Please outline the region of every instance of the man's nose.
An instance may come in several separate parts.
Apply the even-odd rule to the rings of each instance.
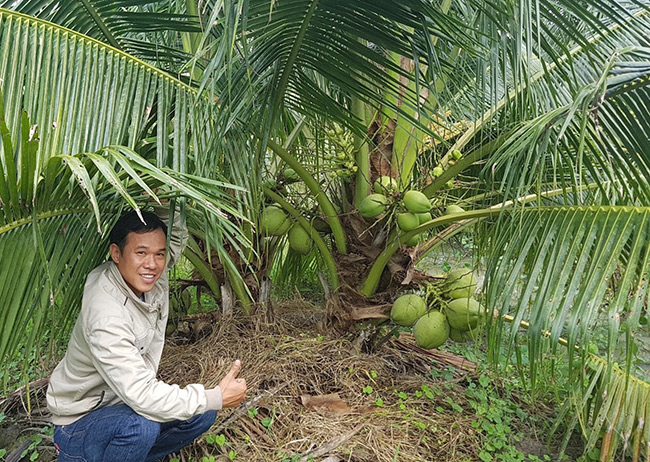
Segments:
[[[149,255],[145,260],[145,262],[144,263],[147,268],[155,268],[156,266],[156,262],[155,255]]]

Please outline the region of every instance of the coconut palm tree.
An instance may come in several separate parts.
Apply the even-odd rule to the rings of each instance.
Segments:
[[[176,180],[198,204],[216,170],[251,193],[236,194],[241,205],[204,236],[218,248],[222,231],[240,227],[258,250],[253,270],[269,271],[269,262],[285,255],[282,239],[266,240],[252,228],[266,200],[276,202],[310,234],[319,250],[284,268],[324,267],[331,286],[357,310],[346,313],[354,319],[376,316],[402,282],[419,281],[412,264],[426,252],[464,227],[475,225],[482,255],[488,258],[485,303],[499,315],[488,325],[494,360],[501,343],[518,335],[503,322],[526,323],[533,386],[538,380],[538,365],[559,340],[567,345],[573,395],[564,412],[585,429],[592,447],[603,432],[602,457],[611,459],[622,446],[638,458],[650,439],[646,426],[648,383],[633,377],[636,339],[646,330],[646,265],[647,121],[646,104],[648,13],[645,2],[590,1],[497,2],[354,2],[322,1],[259,2],[160,3],[170,17],[151,15],[156,30],[147,29],[146,16],[152,12],[129,2],[79,2],[88,13],[76,9],[77,2],[11,1],[5,5],[53,20],[134,53],[195,85],[190,87],[147,67],[156,77],[135,77],[138,63],[111,82],[134,82],[77,112],[96,78],[111,89],[110,76],[130,59],[114,50],[96,56],[91,50],[109,50],[97,42],[88,42],[87,51],[77,56],[60,29],[7,13],[2,17],[0,70],[6,102],[7,138],[29,147],[31,139],[21,109],[38,124],[42,162],[2,161],[9,194],[2,197],[8,224],[35,214],[33,206],[15,212],[37,183],[47,185],[48,171],[37,168],[53,155],[97,151],[110,144],[122,144],[152,160],[146,166],[117,148],[106,154],[109,166],[89,155],[68,163],[66,183],[87,210],[97,210],[106,202],[82,195],[101,181],[116,206],[145,188],[125,166],[137,166],[159,182],[177,170]],[[46,234],[25,226],[6,246],[15,250],[28,238],[36,243],[40,264],[24,262],[54,288],[22,313],[23,297],[36,289],[15,289],[6,319],[19,319],[4,332],[16,332],[56,304],[64,292],[50,274],[62,273],[76,257],[68,249],[57,267],[38,239]],[[422,190],[439,210],[458,202],[468,211],[430,219],[411,231],[399,232],[394,223],[405,188]],[[355,211],[377,177],[389,174],[398,181],[394,203],[379,221],[364,220]],[[51,48],[20,54],[30,37],[20,32],[40,27],[51,32],[41,40]],[[234,263],[230,246],[221,246],[221,256],[232,277],[252,260],[244,251]],[[151,88],[153,81],[168,84],[146,100],[131,99],[128,88]],[[604,337],[601,360],[588,348],[596,333]],[[329,234],[322,238],[311,224],[320,217],[328,223]],[[51,77],[66,66],[77,80],[67,81]],[[401,244],[421,235],[427,239],[409,251]],[[141,104],[126,114],[123,97]],[[11,165],[26,166],[28,175],[12,174]],[[240,301],[251,295],[241,285],[237,291]],[[181,49],[194,57],[183,67]],[[339,277],[346,266],[357,278]],[[142,116],[155,107],[155,120]],[[107,55],[117,63],[103,68]],[[289,177],[286,167],[293,169],[299,181]],[[50,55],[65,57],[50,65]],[[268,175],[276,184],[261,184]],[[130,189],[119,194],[125,180]],[[31,79],[41,69],[42,80]],[[65,306],[75,306],[72,294]],[[194,153],[184,158],[187,145]]]

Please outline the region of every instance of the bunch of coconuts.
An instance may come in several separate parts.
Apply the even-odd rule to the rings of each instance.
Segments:
[[[400,195],[397,183],[395,179],[389,176],[381,176],[375,181],[373,187],[374,193],[367,196],[360,203],[358,209],[361,215],[366,218],[374,218],[378,217],[388,209],[395,200],[401,196],[401,200],[397,203],[398,211],[396,218],[398,228],[404,232],[412,231],[420,225],[432,219],[430,212],[431,204],[426,195],[419,191],[415,190],[409,190]],[[407,246],[412,246],[417,244],[418,240],[417,236],[415,236],[403,244]]]
[[[418,346],[427,349],[437,348],[446,342],[448,338],[458,342],[463,342],[475,339],[477,334],[477,328],[485,322],[486,311],[474,297],[476,289],[476,281],[472,270],[463,268],[455,270],[449,272],[442,286],[442,293],[445,299],[439,309],[427,305],[426,300],[417,294],[405,294],[396,299],[392,307],[390,315],[393,322],[398,325],[411,328]]]
[[[288,232],[288,239],[290,247],[293,251],[301,255],[305,255],[309,253],[313,246],[313,240],[309,232],[302,227],[298,222],[294,224],[281,207],[276,204],[272,204],[263,209],[260,220],[260,227],[262,232],[268,236],[282,236]]]

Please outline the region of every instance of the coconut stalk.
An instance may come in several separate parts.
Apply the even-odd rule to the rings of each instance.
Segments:
[[[380,279],[385,267],[388,263],[395,252],[400,248],[402,244],[418,234],[433,228],[450,224],[460,220],[471,219],[476,219],[499,215],[504,212],[505,207],[499,204],[498,208],[492,208],[465,212],[436,218],[422,224],[413,230],[396,235],[375,260],[365,280],[359,289],[360,294],[368,297],[374,294],[377,289]]]
[[[454,229],[454,233],[478,219],[499,215],[505,211],[511,210],[515,204],[521,205],[535,201],[542,197],[551,197],[564,194],[564,190],[556,189],[538,194],[532,194],[484,209],[464,212],[439,217],[422,224],[412,231],[399,234],[395,233],[391,234],[392,239],[375,261],[366,279],[359,290],[364,296],[370,296],[374,294],[378,286],[381,275],[386,265],[394,253],[398,250],[402,243],[419,234],[435,227],[451,224],[457,224],[461,226]],[[420,258],[445,240],[434,236],[435,244],[426,246],[426,251],[418,255]],[[591,184],[579,187],[576,191],[582,191],[599,188],[603,185]],[[468,156],[468,162],[471,161]]]
[[[354,204],[357,209],[364,198],[369,194],[370,188],[370,161],[369,163],[370,154],[367,136],[361,136],[357,133],[353,133],[353,140],[355,157],[357,168],[355,183],[355,189]],[[366,109],[365,104],[358,97],[353,97],[351,103],[351,109],[354,116],[360,119],[363,127],[367,129]]]

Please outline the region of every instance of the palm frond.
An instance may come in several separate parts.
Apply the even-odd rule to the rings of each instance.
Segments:
[[[494,168],[494,174],[507,198],[539,192],[540,185],[549,188],[561,187],[572,191],[580,184],[615,182],[618,188],[599,198],[614,203],[620,201],[631,204],[646,203],[650,198],[648,186],[650,160],[647,155],[650,126],[644,112],[650,103],[650,93],[647,88],[650,68],[647,63],[648,49],[630,48],[623,56],[636,57],[639,61],[625,61],[619,66],[613,58],[597,81],[583,88],[571,103],[557,108],[521,126],[488,161]]]
[[[75,0],[62,2],[51,0],[2,0],[0,4],[0,8],[6,8],[48,21],[73,30],[152,63],[159,64],[161,68],[167,68],[169,64],[173,64],[172,69],[177,69],[189,60],[191,50],[184,51],[177,46],[183,33],[200,34],[201,30],[198,16],[179,9],[180,3],[171,1],[159,2],[124,0]]]
[[[629,353],[634,347],[634,335],[646,330],[640,322],[648,302],[647,269],[650,262],[650,247],[648,241],[650,230],[650,209],[642,207],[605,206],[587,207],[567,206],[524,207],[506,219],[492,225],[493,245],[488,251],[494,256],[489,263],[486,278],[488,308],[514,316],[515,326],[523,319],[530,319],[527,340],[532,384],[536,387],[539,366],[548,350],[542,334],[548,330],[553,341],[562,336],[568,339],[570,373],[574,376],[584,369],[589,352],[586,346],[598,341],[605,352],[609,364],[619,361],[626,364],[626,373],[633,371]],[[500,321],[495,321],[491,333],[492,359],[498,360],[498,346],[505,340],[507,344],[514,345],[516,330],[512,330],[507,338],[502,337],[507,331]],[[617,399],[627,399],[627,389],[617,388]],[[578,360],[574,352],[575,346],[580,346]],[[582,380],[574,380],[577,387],[581,386]],[[609,375],[602,382],[608,384]]]
[[[405,95],[398,76],[409,77],[409,72],[402,69],[386,56],[385,49],[419,60],[436,51],[426,46],[432,34],[442,41],[451,35],[463,37],[462,31],[466,26],[453,18],[446,16],[427,2],[412,2],[408,5],[385,2],[357,2],[345,4],[337,1],[305,1],[272,4],[270,10],[268,2],[231,2],[213,15],[216,23],[215,29],[224,30],[220,41],[214,44],[213,59],[206,71],[204,86],[213,81],[224,82],[216,88],[219,97],[235,116],[246,113],[246,120],[258,127],[275,126],[284,107],[303,114],[333,117],[346,125],[355,125],[344,102],[332,98],[327,86],[340,89],[343,94],[356,96],[378,108],[381,102],[377,89],[397,95],[407,104],[418,107],[416,94],[412,90]],[[240,22],[232,23],[233,11],[242,11]],[[445,56],[439,56],[429,62],[445,62]],[[472,49],[476,43],[463,43],[467,49]],[[394,71],[392,76],[386,70]]]
[[[502,185],[503,198],[514,199],[530,194],[537,195],[537,203],[516,206],[515,211],[490,224],[490,258],[486,280],[488,307],[514,316],[515,324],[524,319],[530,319],[527,340],[532,385],[536,386],[540,367],[548,351],[548,344],[541,339],[548,330],[553,341],[563,336],[567,337],[570,381],[574,387],[570,405],[579,415],[590,447],[596,444],[601,430],[605,432],[602,450],[609,461],[622,446],[627,449],[648,443],[643,425],[646,408],[635,404],[647,394],[648,384],[630,375],[640,372],[633,361],[637,335],[647,335],[647,327],[640,321],[645,317],[648,300],[647,271],[650,264],[648,190],[649,173],[647,152],[650,127],[645,113],[649,104],[647,49],[631,48],[614,54],[595,81],[577,91],[574,100],[521,125],[487,163],[494,168],[492,178]],[[491,353],[496,361],[499,354],[497,346],[505,342],[514,346],[516,330],[507,331],[501,321],[495,321],[491,333]],[[607,367],[598,366],[596,378],[583,376],[590,363],[589,344],[597,344],[604,351]],[[543,193],[556,188],[565,193],[546,198]],[[626,365],[618,371],[611,366],[617,362]]]

